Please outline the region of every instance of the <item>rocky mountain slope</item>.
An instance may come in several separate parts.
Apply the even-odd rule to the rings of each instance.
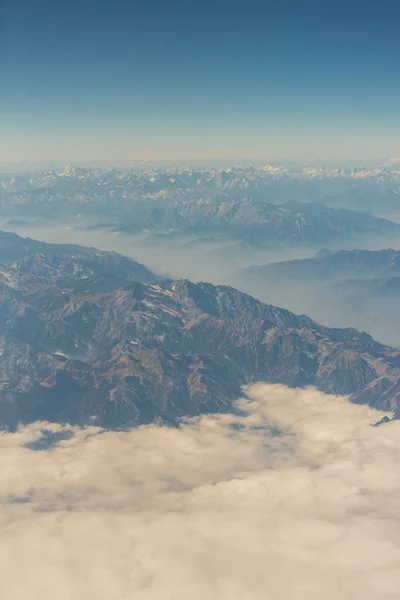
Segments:
[[[55,254],[50,258],[37,254],[2,267],[0,287],[0,421],[2,428],[14,428],[19,423],[41,419],[82,424],[91,423],[107,427],[121,427],[156,421],[175,422],[179,417],[230,408],[242,385],[259,380],[297,386],[315,385],[324,391],[351,395],[355,402],[368,402],[379,408],[396,410],[400,403],[400,351],[377,343],[368,335],[349,329],[331,329],[317,325],[310,319],[260,302],[232,288],[202,283],[194,284],[186,280],[125,283],[119,287],[110,286],[106,278],[103,289],[101,277],[93,285],[90,278],[83,280],[71,273],[72,256]]]
[[[149,282],[157,277],[143,265],[118,253],[101,251],[95,248],[84,247],[70,244],[50,244],[27,238],[23,238],[13,233],[0,231],[0,264],[6,265],[18,261],[15,266],[15,273],[20,273],[27,281],[31,275],[33,281],[39,279],[55,282],[59,280],[66,286],[71,279],[71,285],[76,287],[79,281],[89,283],[100,279],[100,285],[104,285],[104,278],[115,287],[129,281]]]

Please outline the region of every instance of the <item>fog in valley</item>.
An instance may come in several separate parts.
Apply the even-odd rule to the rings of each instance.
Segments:
[[[0,220],[0,228],[20,235],[51,243],[68,243],[95,247],[102,250],[119,252],[144,264],[158,275],[173,278],[187,278],[193,281],[205,281],[217,284],[232,284],[237,270],[258,263],[262,264],[282,260],[289,260],[300,257],[307,257],[313,254],[313,250],[305,248],[271,248],[260,250],[250,248],[236,240],[226,236],[193,235],[183,232],[135,233],[125,233],[102,227],[96,219],[77,218],[72,221],[63,221],[47,219],[15,220],[6,219]]]
[[[352,279],[346,274],[332,272],[329,277],[310,279],[307,275],[288,278],[273,277],[265,278],[259,270],[249,277],[246,268],[315,257],[319,251],[327,248],[322,244],[265,244],[261,247],[227,235],[202,235],[176,231],[131,233],[117,231],[115,227],[106,227],[93,217],[85,216],[67,220],[45,219],[14,219],[4,218],[0,223],[1,229],[46,242],[76,244],[121,253],[142,263],[159,276],[176,279],[183,278],[193,281],[205,281],[218,285],[230,285],[267,303],[282,307],[299,314],[306,314],[321,324],[333,327],[352,327],[369,333],[380,342],[400,347],[400,312],[398,308],[398,283],[389,292],[373,288],[359,290],[347,281]],[[331,250],[341,250],[366,249],[374,251],[400,247],[400,238],[396,235],[387,237],[365,236],[355,244],[352,240],[330,245]],[[378,275],[371,269],[370,273],[363,273],[360,281],[371,281]]]

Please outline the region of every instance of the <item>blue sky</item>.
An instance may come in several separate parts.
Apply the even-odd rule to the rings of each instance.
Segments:
[[[257,158],[267,159],[388,157],[400,155],[400,8],[396,2],[308,2],[282,1],[278,3],[251,1],[181,1],[139,0],[106,2],[89,0],[58,2],[43,0],[2,0],[0,18],[0,161],[59,159],[83,160],[148,158],[152,159]]]

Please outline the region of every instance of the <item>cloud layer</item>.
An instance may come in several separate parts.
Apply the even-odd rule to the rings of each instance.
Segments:
[[[71,435],[49,450],[32,450],[32,442],[41,438],[43,428],[59,433],[60,426],[38,423],[11,434],[0,434],[0,587],[6,600],[188,600],[295,600],[398,599],[400,591],[400,422],[392,422],[378,428],[371,427],[383,414],[313,390],[291,390],[281,386],[259,384],[250,387],[241,403],[244,416],[216,415],[188,421],[179,431],[154,425],[127,432],[102,432],[96,429],[63,428]]]

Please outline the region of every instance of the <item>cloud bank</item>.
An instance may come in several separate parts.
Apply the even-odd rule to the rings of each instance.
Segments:
[[[281,386],[258,384],[248,388],[240,406],[246,411],[241,416],[215,415],[187,421],[179,431],[154,425],[127,432],[103,432],[94,428],[78,429],[40,423],[0,436],[0,587],[6,600],[176,600],[321,600],[379,600],[400,597],[400,422],[392,422],[377,428],[369,426],[380,419],[383,414],[313,390],[291,390]],[[41,438],[43,429],[67,436],[50,450],[33,450],[35,442]]]

